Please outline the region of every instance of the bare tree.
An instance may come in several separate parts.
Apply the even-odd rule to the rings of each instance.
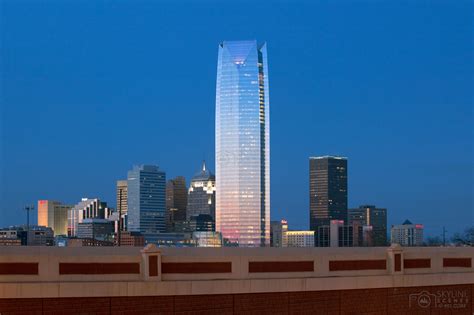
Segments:
[[[441,237],[437,236],[430,236],[425,239],[425,246],[430,246],[434,247],[437,246],[441,246],[443,245],[443,241],[442,241]]]
[[[456,245],[461,246],[474,246],[474,226],[470,227],[469,227],[462,233],[456,233],[452,238],[452,240]]]

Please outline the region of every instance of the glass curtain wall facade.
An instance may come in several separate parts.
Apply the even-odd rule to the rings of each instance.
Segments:
[[[165,232],[165,220],[166,184],[166,179],[165,172],[159,170],[158,166],[150,165],[142,165],[140,166],[135,166],[128,173],[128,202],[127,206],[128,210],[128,230],[132,232],[141,232],[147,239],[147,235]]]
[[[217,74],[216,99],[216,231],[221,232],[225,242],[230,245],[235,245],[248,247],[269,246],[270,234],[270,153],[269,89],[266,43],[260,45],[255,41],[224,41],[219,45]]]
[[[324,156],[320,157],[311,157],[309,166],[310,170],[310,230],[317,231],[318,227],[324,225],[329,225],[331,220],[342,220],[347,222],[348,195],[347,176],[347,158],[334,156]]]

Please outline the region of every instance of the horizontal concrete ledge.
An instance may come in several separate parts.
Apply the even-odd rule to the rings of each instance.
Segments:
[[[313,291],[341,290],[408,287],[474,284],[474,273],[445,273],[442,274],[390,275],[374,276],[299,278],[224,280],[172,281],[153,281],[79,282],[3,282],[0,286],[0,298],[51,298],[74,297],[101,297],[124,296],[158,296],[224,294],[260,293],[271,292],[290,292]]]

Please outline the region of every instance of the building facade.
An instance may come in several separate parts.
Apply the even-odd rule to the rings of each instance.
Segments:
[[[283,247],[314,247],[315,245],[315,232],[313,231],[286,231],[285,233],[285,237],[287,241],[287,245]]]
[[[220,233],[213,231],[197,231],[192,233],[192,238],[194,242],[196,247],[221,247],[222,245],[222,238],[220,234]]]
[[[391,244],[398,244],[402,246],[423,246],[423,232],[424,228],[422,224],[414,224],[407,220],[403,224],[392,226],[391,231]]]
[[[140,247],[144,247],[145,245],[145,241],[144,237],[141,233],[137,232],[121,231],[120,234],[120,245],[118,241],[119,237],[118,233],[116,233],[114,241],[114,246],[119,246]]]
[[[286,234],[285,234],[288,230],[288,224],[287,220],[283,219],[279,221],[271,221],[270,236],[270,241],[271,247],[287,247],[287,241]]]
[[[316,231],[315,244],[318,247],[354,247],[354,230],[353,226],[345,225],[344,220],[331,220],[329,225],[318,226]]]
[[[128,208],[128,181],[126,180],[118,180],[116,186],[116,211],[117,211],[119,218],[119,222],[118,220],[120,230],[127,230],[126,224],[127,220],[126,220]]]
[[[54,231],[54,235],[67,235],[68,217],[68,211],[74,207],[71,205],[67,205],[60,203],[62,202],[47,200],[39,200],[37,210],[38,208],[38,226],[42,226],[49,227]]]
[[[329,225],[331,220],[342,220],[347,221],[348,196],[347,173],[347,158],[334,156],[322,156],[320,157],[311,157],[309,161],[310,203],[310,230],[316,231],[318,226]]]
[[[68,220],[67,235],[70,237],[77,237],[78,224],[83,222],[84,219],[94,218],[103,219],[107,219],[112,213],[112,209],[108,208],[106,202],[102,202],[99,198],[90,199],[86,198],[82,198],[81,202],[80,202],[68,211]]]
[[[26,246],[54,246],[54,234],[52,228],[43,226],[36,226],[34,225],[30,226],[22,225],[20,226],[13,226],[6,228],[0,229],[0,245],[15,246],[21,245]]]
[[[206,167],[205,161],[203,162],[201,170],[192,178],[188,191],[187,208],[186,216],[188,220],[193,216],[204,215],[210,215],[215,221],[215,204],[216,192],[215,177]]]
[[[365,226],[371,226],[372,240],[372,246],[387,246],[387,209],[383,208],[378,208],[373,205],[362,205],[357,208],[352,209],[348,209],[348,224],[352,226],[358,226],[362,228]]]
[[[103,219],[93,218],[84,219],[79,225],[78,223],[77,238],[84,238],[97,240],[108,241],[114,241],[115,228],[114,227],[114,222],[109,220]]]
[[[175,232],[174,228],[175,222],[181,222],[186,220],[187,193],[186,181],[184,177],[179,176],[175,178],[167,181],[166,188],[166,223],[168,232]]]
[[[219,44],[216,92],[216,189],[216,231],[221,232],[226,244],[249,247],[269,246],[270,240],[270,120],[268,68],[266,43],[260,45],[255,41],[225,41]]]
[[[128,173],[128,201],[127,206],[128,226],[128,230],[132,232],[141,232],[145,238],[150,237],[157,233],[162,233],[166,231],[165,221],[166,203],[166,177],[165,172],[161,171],[158,166],[150,165],[135,166]]]

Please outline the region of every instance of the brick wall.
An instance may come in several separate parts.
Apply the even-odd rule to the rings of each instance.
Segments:
[[[271,293],[175,296],[67,298],[21,299],[0,299],[0,315],[33,314],[164,314],[269,314],[273,315],[282,314],[374,314],[473,314],[474,308],[474,285],[467,285],[393,288],[358,290]]]

